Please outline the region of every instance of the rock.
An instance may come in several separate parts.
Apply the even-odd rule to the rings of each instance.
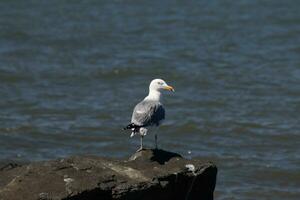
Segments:
[[[183,158],[178,154],[161,150],[144,150],[134,154],[129,160],[122,160],[91,156],[76,156],[64,159],[32,163],[23,166],[11,164],[6,166],[0,167],[0,199],[5,200],[92,200],[96,199],[107,200],[113,199],[146,200],[154,199],[157,200],[175,199],[182,200],[187,199],[192,200],[196,199],[207,200],[212,200],[216,181],[217,169],[215,165],[209,162],[203,162],[199,160],[188,160]]]

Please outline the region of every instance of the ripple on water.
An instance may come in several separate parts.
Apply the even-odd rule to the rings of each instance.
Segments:
[[[0,159],[35,160],[51,159],[76,154],[90,154],[119,157],[131,155],[139,145],[139,137],[130,138],[122,129],[130,120],[132,109],[147,93],[148,84],[152,78],[161,77],[176,88],[176,92],[164,95],[167,116],[164,125],[159,130],[159,144],[161,148],[177,151],[188,158],[196,157],[216,162],[219,170],[216,191],[216,199],[298,199],[299,195],[299,128],[299,51],[299,1],[281,1],[263,2],[255,0],[246,0],[232,3],[221,1],[195,1],[188,3],[176,1],[169,2],[101,1],[76,4],[61,2],[58,8],[55,1],[42,1],[38,3],[4,1],[0,7],[0,23],[4,25],[0,30]],[[153,131],[145,139],[145,146],[153,147]]]

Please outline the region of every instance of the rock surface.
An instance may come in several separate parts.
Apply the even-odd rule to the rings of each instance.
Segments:
[[[186,199],[193,200],[197,199],[206,200],[212,200],[216,181],[217,169],[215,165],[209,162],[205,162],[198,160],[188,160],[183,158],[178,154],[161,150],[144,150],[133,154],[129,160],[122,160],[91,156],[76,156],[68,158],[51,161],[38,162],[21,166],[17,164],[8,164],[0,167],[0,200],[88,200],[103,200],[118,199],[141,200],[164,200],[168,199],[177,200],[182,200]]]

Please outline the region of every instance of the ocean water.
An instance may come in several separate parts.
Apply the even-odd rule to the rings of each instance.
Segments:
[[[85,1],[40,1],[2,0],[0,4],[0,160],[38,161],[80,154],[91,154],[115,157],[129,157],[139,146],[139,137],[132,138],[121,129],[129,122],[134,105],[147,95],[149,82],[155,78],[162,78],[175,87],[176,93],[165,93],[163,101],[167,113],[165,123],[158,131],[160,148],[177,152],[188,158],[198,158],[215,162],[218,167],[218,178],[214,199],[224,200],[231,199],[300,199],[300,1],[260,0],[222,1],[139,1],[135,0]],[[147,147],[154,147],[154,138],[150,131],[144,142]]]

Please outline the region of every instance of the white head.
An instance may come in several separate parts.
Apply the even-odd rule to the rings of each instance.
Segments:
[[[152,80],[149,86],[149,91],[153,90],[161,92],[161,91],[165,90],[174,91],[174,88],[173,87],[168,85],[164,80],[160,79],[156,79]]]
[[[161,92],[165,90],[173,91],[174,93],[174,89],[173,87],[168,85],[164,80],[160,79],[156,79],[152,80],[149,86],[149,94],[146,98],[146,99],[157,100],[159,101],[160,100]]]

